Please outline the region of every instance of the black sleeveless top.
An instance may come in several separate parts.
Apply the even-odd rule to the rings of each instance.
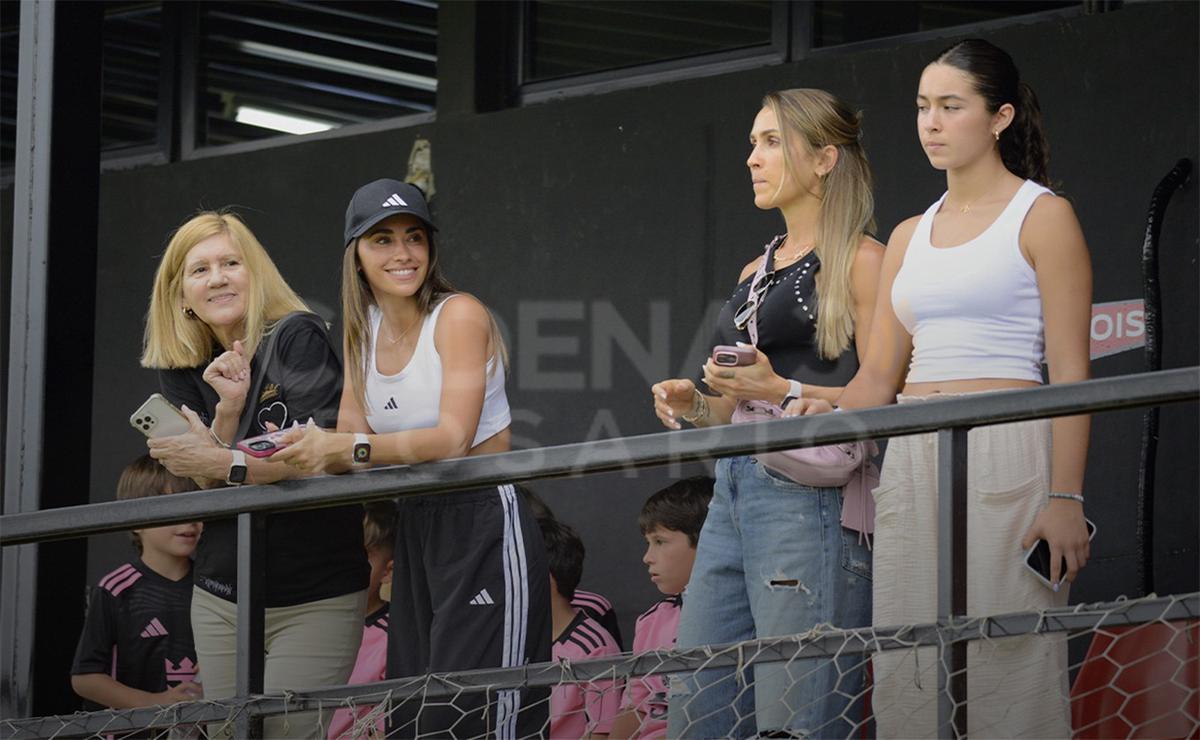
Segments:
[[[782,377],[816,385],[845,386],[858,370],[858,360],[853,342],[836,360],[823,359],[818,353],[816,327],[818,304],[815,279],[821,263],[814,251],[797,261],[776,271],[773,280],[760,300],[757,313],[758,347],[768,357],[775,372]],[[734,324],[734,316],[746,302],[755,276],[753,274],[738,285],[733,294],[721,309],[712,345],[750,343],[748,329],[738,330]],[[775,237],[771,252],[782,243],[785,235]]]

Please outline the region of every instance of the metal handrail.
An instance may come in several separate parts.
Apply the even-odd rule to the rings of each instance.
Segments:
[[[357,474],[286,481],[265,485],[205,491],[0,515],[0,547],[128,530],[132,528],[236,516],[241,513],[264,513],[316,508],[407,496],[449,492],[517,481],[570,477],[857,440],[907,435],[958,427],[974,427],[1042,418],[1200,400],[1200,366],[1026,389],[991,392],[944,399],[940,403],[873,408],[837,414],[651,434],[515,451],[506,453],[376,469]]]
[[[208,491],[0,516],[0,545],[8,546],[178,522],[237,516],[238,524],[238,565],[236,701],[246,702],[263,693],[265,518],[275,512],[315,508],[405,496],[435,494],[521,480],[566,477],[873,438],[891,437],[938,431],[938,586],[936,626],[952,627],[966,611],[967,430],[973,427],[1043,418],[1200,400],[1200,366],[1180,369],[1050,386],[948,397],[936,403],[882,407],[851,412],[598,441],[374,470],[362,475],[335,476],[220,491]],[[938,695],[939,733],[965,737],[967,724],[966,645],[961,641],[938,645]],[[265,706],[247,705],[233,719],[238,737],[260,737]]]

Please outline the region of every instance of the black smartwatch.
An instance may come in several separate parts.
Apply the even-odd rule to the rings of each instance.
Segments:
[[[354,463],[369,463],[371,456],[371,444],[367,435],[363,433],[355,433],[355,440],[353,448],[352,457]]]
[[[240,485],[246,482],[248,470],[246,463],[245,453],[237,449],[232,449],[232,461],[227,475],[226,482],[230,485]]]

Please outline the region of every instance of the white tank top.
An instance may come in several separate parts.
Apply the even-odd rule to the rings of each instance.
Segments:
[[[379,434],[437,426],[439,419],[442,384],[442,363],[435,345],[435,329],[441,310],[457,294],[451,294],[437,304],[422,326],[412,358],[400,372],[393,375],[384,375],[378,371],[376,350],[382,313],[374,304],[369,308],[370,328],[370,353],[365,392],[368,409],[366,418],[372,430]],[[488,362],[484,402],[471,448],[477,445],[511,425],[511,416],[505,390],[504,372],[494,355]]]
[[[913,338],[913,352],[907,382],[923,382],[989,378],[1015,379],[1041,382],[1044,353],[1043,315],[1036,274],[1020,251],[1019,236],[1024,221],[1036,198],[1051,191],[1027,179],[998,217],[982,234],[963,244],[948,248],[934,248],[929,240],[933,221],[946,195],[931,205],[921,218],[907,248],[902,265],[894,281],[891,295],[894,313]]]

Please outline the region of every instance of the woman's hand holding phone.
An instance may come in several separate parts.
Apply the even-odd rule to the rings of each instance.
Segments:
[[[215,443],[207,427],[196,413],[185,405],[180,410],[190,425],[186,432],[172,436],[147,439],[150,456],[163,464],[171,473],[180,477],[221,480],[229,463],[229,453]]]
[[[740,400],[760,400],[778,404],[786,397],[789,387],[788,381],[775,373],[766,355],[753,346],[739,342],[735,348],[715,347],[713,354],[704,365],[704,383],[715,392],[728,398]],[[734,354],[729,350],[734,350],[753,355],[753,362],[741,365],[718,364],[717,359],[725,360],[725,356]]]
[[[1089,533],[1081,504],[1075,501],[1060,499],[1051,499],[1039,513],[1021,543],[1022,552],[1029,550],[1039,538],[1045,540],[1050,548],[1050,586],[1056,591],[1062,581],[1073,582],[1081,568],[1085,566],[1090,555]],[[1062,573],[1062,563],[1065,558],[1067,568],[1066,573]]]
[[[296,421],[279,442],[286,447],[272,456],[272,460],[285,463],[295,468],[303,474],[310,475],[343,470],[351,465],[354,436],[348,433],[338,433],[321,429],[311,417],[302,428]]]

